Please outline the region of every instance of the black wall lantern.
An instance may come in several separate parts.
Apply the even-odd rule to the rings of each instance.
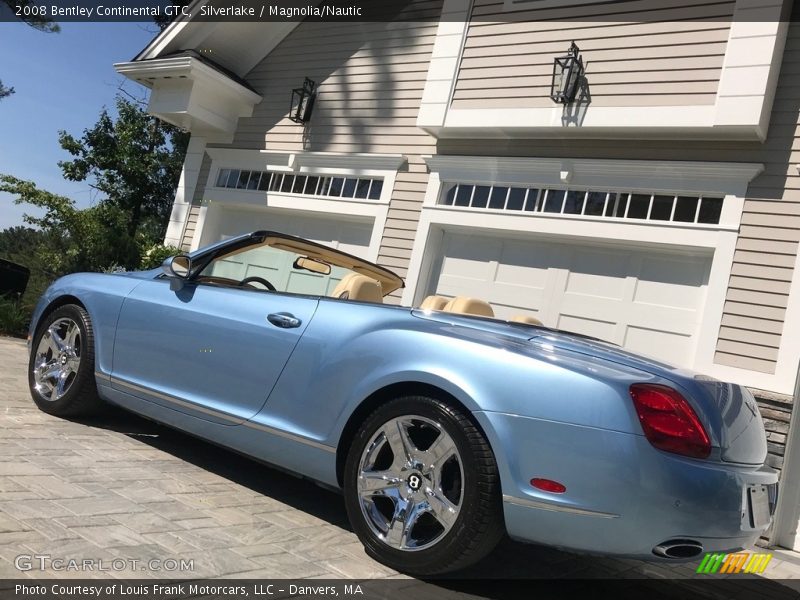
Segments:
[[[316,83],[306,76],[302,87],[293,89],[292,93],[289,117],[294,123],[305,123],[310,120],[316,96]]]
[[[566,56],[555,58],[554,63],[550,97],[554,102],[562,104],[567,104],[571,102],[575,99],[579,81],[584,72],[584,67],[578,46],[573,41]]]

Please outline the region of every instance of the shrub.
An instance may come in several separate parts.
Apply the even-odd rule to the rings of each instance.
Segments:
[[[176,247],[171,245],[155,244],[149,248],[143,253],[140,265],[140,269],[145,270],[152,269],[160,266],[168,257],[183,253],[182,250]]]
[[[25,337],[27,332],[30,316],[30,311],[25,309],[22,305],[21,301],[15,299],[4,297],[0,297],[0,334]]]

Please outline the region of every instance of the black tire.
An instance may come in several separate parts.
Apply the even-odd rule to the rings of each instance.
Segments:
[[[407,396],[390,401],[373,412],[359,429],[348,452],[344,474],[344,498],[350,522],[369,556],[398,571],[417,576],[432,576],[458,570],[476,562],[492,551],[505,533],[499,474],[493,453],[484,435],[466,415],[441,400],[423,396]],[[398,549],[384,542],[373,530],[362,509],[358,489],[361,462],[367,446],[382,427],[393,419],[409,416],[416,415],[432,420],[446,432],[455,444],[463,469],[462,494],[458,514],[450,529],[429,547],[412,550]]]
[[[44,412],[61,417],[89,416],[101,412],[104,407],[104,403],[98,394],[94,372],[95,366],[94,349],[95,345],[92,324],[88,314],[81,306],[71,304],[60,307],[45,317],[39,325],[32,341],[28,369],[29,388],[33,399],[38,408]],[[79,357],[79,364],[74,373],[70,375],[68,387],[63,395],[55,399],[51,399],[38,389],[34,371],[36,367],[37,350],[52,324],[64,322],[67,318],[77,325],[79,336],[75,349]]]

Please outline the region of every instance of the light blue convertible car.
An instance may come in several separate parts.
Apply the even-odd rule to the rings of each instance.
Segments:
[[[65,416],[89,413],[104,400],[342,491],[351,524],[370,555],[398,570],[422,576],[460,569],[490,552],[501,536],[586,552],[661,560],[688,560],[708,551],[727,551],[750,545],[769,526],[777,495],[777,473],[764,465],[767,449],[761,416],[749,390],[675,368],[594,339],[541,327],[532,318],[513,322],[492,319],[489,304],[473,298],[429,298],[419,310],[382,303],[384,298],[404,285],[397,275],[379,266],[310,241],[262,230],[166,260],[161,270],[135,273],[70,275],[55,282],[40,299],[31,327],[29,381],[34,402],[45,412]]]

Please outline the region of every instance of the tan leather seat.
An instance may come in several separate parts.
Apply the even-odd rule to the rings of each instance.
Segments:
[[[424,299],[420,306],[421,309],[428,310],[442,311],[447,304],[449,300],[445,297],[436,295],[430,295]]]
[[[494,313],[489,303],[479,299],[460,296],[452,299],[447,303],[443,309],[446,312],[450,312],[462,314],[469,314],[490,317],[494,317]]]
[[[341,297],[344,292],[348,290],[348,285],[351,280],[359,274],[354,272],[350,272],[342,278],[331,293],[329,297],[337,298]]]
[[[528,324],[533,325],[541,326],[544,324],[540,320],[534,317],[526,315],[514,315],[510,320],[511,322],[515,322]]]
[[[354,273],[352,277],[348,276],[342,280],[345,284],[339,294],[334,296],[341,299],[345,299],[368,302],[382,303],[382,290],[379,282],[364,275]],[[341,285],[341,281],[339,286],[337,286],[337,291]]]

